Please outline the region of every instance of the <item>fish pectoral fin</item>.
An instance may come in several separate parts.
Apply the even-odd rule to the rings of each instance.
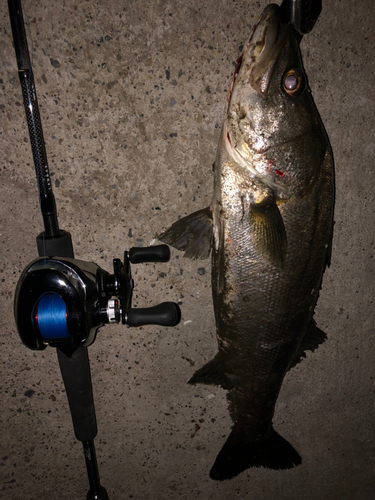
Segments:
[[[218,354],[210,361],[201,368],[195,372],[188,382],[190,384],[198,384],[198,383],[210,385],[216,385],[220,386],[224,389],[229,390],[235,387],[233,383],[225,373]]]
[[[288,469],[300,465],[302,461],[300,456],[290,443],[281,436],[273,429],[269,432],[267,436],[254,440],[249,439],[245,431],[241,430],[239,424],[235,424],[234,428],[220,451],[210,472],[210,478],[214,480],[225,480],[233,478],[245,470],[252,467],[263,467],[277,470]]]
[[[270,262],[277,267],[283,267],[285,260],[287,248],[287,237],[283,220],[275,199],[273,195],[263,199],[260,203],[250,203],[249,216],[252,242],[256,251],[266,260]]]
[[[213,237],[212,216],[211,210],[209,207],[193,213],[177,221],[168,229],[156,237],[161,241],[179,250],[185,251],[184,257],[192,259],[205,259],[209,257],[212,246]]]
[[[327,336],[322,330],[318,328],[314,319],[311,319],[307,330],[302,341],[297,355],[292,361],[289,368],[290,369],[297,365],[304,358],[306,358],[306,354],[305,351],[309,350],[313,352],[326,340]]]

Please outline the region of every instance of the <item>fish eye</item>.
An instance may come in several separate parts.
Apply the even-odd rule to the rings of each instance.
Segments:
[[[305,86],[305,81],[304,77],[302,73],[299,69],[291,69],[284,74],[283,79],[283,88],[288,95],[293,96],[299,95],[303,90]]]

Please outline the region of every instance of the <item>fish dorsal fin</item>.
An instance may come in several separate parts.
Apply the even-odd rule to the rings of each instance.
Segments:
[[[177,221],[168,229],[156,237],[161,241],[179,250],[185,251],[184,257],[192,259],[205,259],[209,257],[212,246],[213,235],[212,218],[212,213],[209,207],[193,213]]]
[[[253,202],[250,204],[249,217],[252,242],[256,251],[266,260],[270,262],[277,267],[282,268],[285,260],[287,248],[287,237],[283,220],[275,199],[274,195],[270,194],[258,202]]]

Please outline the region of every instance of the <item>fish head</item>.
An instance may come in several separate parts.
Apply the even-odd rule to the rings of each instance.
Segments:
[[[291,25],[281,23],[279,6],[272,4],[267,6],[255,25],[238,61],[229,93],[223,130],[225,145],[230,157],[256,177],[273,189],[279,198],[288,198],[293,195],[304,197],[317,176],[328,146],[325,131],[313,101],[302,62],[299,45]]]

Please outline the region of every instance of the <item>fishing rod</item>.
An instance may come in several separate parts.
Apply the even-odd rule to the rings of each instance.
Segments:
[[[149,324],[164,326],[174,326],[179,323],[181,315],[179,306],[172,302],[165,302],[150,308],[131,308],[133,284],[130,264],[138,264],[146,262],[168,262],[170,255],[169,248],[165,245],[138,248],[134,247],[124,253],[123,263],[120,259],[113,259],[113,275],[91,262],[85,262],[74,258],[72,239],[70,233],[59,228],[56,204],[52,188],[32,68],[28,48],[22,10],[21,0],[8,0],[8,6],[18,70],[36,174],[40,208],[45,229],[36,238],[39,257],[29,264],[22,273],[15,292],[14,313],[18,332],[22,342],[31,350],[44,350],[48,345],[56,348],[60,368],[64,383],[76,438],[82,442],[89,484],[86,500],[108,500],[107,491],[100,483],[94,440],[97,434],[97,426],[92,388],[88,348],[94,342],[99,327],[109,323],[120,323],[133,327]]]

